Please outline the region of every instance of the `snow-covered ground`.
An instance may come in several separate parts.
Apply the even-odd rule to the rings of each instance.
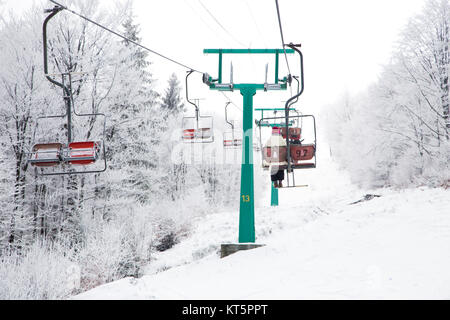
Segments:
[[[148,267],[147,275],[139,279],[128,278],[96,288],[73,298],[78,299],[450,299],[450,190],[424,188],[398,191],[394,190],[362,190],[352,185],[345,173],[339,171],[331,160],[326,156],[319,160],[319,168],[298,173],[296,179],[298,184],[308,184],[309,188],[280,190],[280,207],[271,209],[269,194],[260,194],[262,204],[256,209],[256,224],[257,242],[267,246],[255,250],[240,252],[223,259],[219,257],[220,243],[233,243],[237,242],[238,212],[218,212],[193,221],[193,232],[189,237],[168,251],[155,255],[155,261]],[[356,204],[349,204],[361,199],[366,193],[377,193],[382,197]]]

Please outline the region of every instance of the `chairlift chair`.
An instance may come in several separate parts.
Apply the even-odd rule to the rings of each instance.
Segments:
[[[37,167],[51,167],[59,165],[62,160],[62,151],[63,145],[60,143],[51,143],[47,144],[36,144],[33,146],[31,154],[29,160],[28,160],[31,165]]]
[[[285,140],[287,137],[286,132],[290,132],[288,134],[290,154],[290,165],[291,169],[311,169],[316,168],[317,164],[316,155],[317,138],[316,137],[316,126],[315,117],[311,115],[299,115],[293,116],[289,116],[289,119],[297,120],[297,123],[304,122],[299,120],[309,119],[314,136],[311,143],[304,143],[304,139],[302,139],[302,132],[305,127],[293,127],[288,130],[285,127],[281,129],[281,135]],[[273,164],[286,163],[286,165],[280,165],[280,169],[288,169],[289,162],[288,157],[287,146],[272,148],[265,146],[264,145],[262,154],[263,158],[263,168],[268,169],[272,163]],[[264,118],[260,120],[260,122],[267,121],[279,121],[285,118],[275,117],[273,118]]]
[[[213,116],[203,116],[199,115],[194,117],[183,117],[182,122],[182,128],[183,132],[182,137],[183,142],[188,143],[210,143],[214,142],[213,127]]]
[[[297,94],[288,99],[285,104],[283,120],[285,120],[284,137],[286,141],[286,155],[287,165],[281,168],[287,170],[287,187],[290,188],[300,187],[295,185],[295,180],[294,169],[312,169],[317,167],[317,158],[316,156],[317,146],[316,123],[314,115],[301,115],[297,112],[297,116],[290,116],[291,107],[298,102],[299,98],[304,93],[304,80],[303,55],[299,48],[302,45],[297,45],[290,43],[287,46],[294,50],[299,54],[300,62],[300,78],[295,76],[293,77],[297,82],[298,86],[297,90]],[[304,143],[304,139],[300,140],[304,130],[304,119],[308,120],[312,125],[314,136],[312,143]],[[296,119],[299,130],[293,130],[289,127],[289,123],[292,118]],[[292,174],[293,182],[293,186],[290,186],[289,178],[289,174]]]
[[[102,113],[95,113],[81,114],[77,113],[74,104],[72,90],[72,73],[70,72],[59,74],[62,78],[62,83],[51,78],[57,75],[49,75],[48,70],[47,33],[47,24],[55,15],[64,8],[57,6],[45,12],[49,14],[43,24],[44,68],[44,72],[48,81],[57,86],[63,89],[66,112],[64,115],[54,115],[38,117],[33,136],[33,146],[29,154],[28,161],[34,167],[41,168],[41,175],[47,176],[60,175],[72,175],[77,174],[100,173],[106,171],[107,166],[105,142],[106,124],[106,115]],[[101,141],[86,141],[72,142],[72,114],[77,117],[88,117],[96,119],[99,117],[104,117],[102,132],[102,137]],[[67,137],[67,145],[60,142],[42,143],[36,143],[36,134],[39,124],[39,120],[46,119],[54,119],[59,118],[68,119],[65,125]],[[102,169],[93,169],[89,167],[101,158],[105,161]],[[61,171],[44,171],[45,168],[52,167],[56,167],[61,165],[63,167]],[[88,167],[88,170],[76,170],[71,167],[77,165]],[[66,85],[67,77],[69,83]]]
[[[186,79],[186,100],[195,107],[195,117],[189,117],[185,116],[182,120],[182,128],[183,132],[182,137],[183,142],[188,143],[214,143],[214,122],[212,116],[202,116],[199,109],[198,105],[194,103],[189,100],[188,89],[188,78],[194,71],[190,70],[187,74]]]
[[[229,148],[238,147],[242,146],[242,139],[237,137],[234,132],[224,132],[223,137],[223,144],[224,148]]]
[[[99,158],[101,142],[96,142],[91,141],[87,142],[74,142],[69,144],[66,150],[66,154],[64,157],[64,161],[69,163],[73,165],[89,165],[94,163]]]
[[[230,131],[228,131],[224,132],[223,137],[223,144],[224,148],[228,148],[241,147],[242,145],[242,134],[238,134],[235,130],[235,121],[233,120],[228,120],[228,106],[232,103],[228,101],[225,107],[225,119],[226,123],[230,126]]]
[[[38,117],[33,136],[33,145],[27,161],[33,166],[41,169],[40,174],[44,176],[65,175],[96,173],[106,172],[107,166],[105,141],[106,129],[106,115],[101,113],[81,114],[77,113],[72,101],[66,102],[67,111],[66,115],[46,116]],[[72,141],[72,115],[79,118],[86,117],[103,118],[101,136],[99,140],[95,141]],[[41,120],[46,119],[53,121],[57,118],[68,118],[67,122],[64,126],[66,131],[67,139],[66,143],[59,142],[41,143],[36,137],[39,126]],[[92,167],[99,159],[103,159],[104,164],[102,168]],[[83,170],[75,169],[75,166],[83,167]],[[54,171],[44,170],[51,167],[55,170]],[[55,169],[60,166],[60,172]],[[48,140],[48,136],[46,136],[45,140]]]

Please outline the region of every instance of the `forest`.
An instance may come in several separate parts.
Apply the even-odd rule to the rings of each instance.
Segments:
[[[45,8],[36,5],[23,16],[0,20],[0,138],[0,260],[0,299],[43,299],[63,298],[75,293],[60,284],[67,275],[67,271],[77,267],[81,275],[81,291],[128,276],[139,277],[144,266],[151,262],[153,252],[168,250],[188,232],[191,217],[204,215],[215,208],[233,207],[232,199],[239,196],[236,164],[218,165],[216,161],[192,162],[184,154],[179,142],[181,118],[185,107],[180,81],[174,73],[168,81],[165,92],[155,92],[152,66],[147,52],[85,21],[63,14],[56,16],[48,28],[49,74],[73,73],[73,104],[79,114],[107,113],[105,136],[107,169],[105,173],[86,175],[41,176],[40,170],[27,162],[32,146],[37,143],[48,143],[64,140],[67,134],[64,118],[38,119],[39,115],[64,115],[64,103],[62,91],[45,79],[42,61],[42,13]],[[77,0],[71,5],[85,15],[108,27],[121,26],[121,34],[139,43],[139,26],[134,23],[130,2],[116,4],[110,11],[100,10],[98,1]],[[74,140],[85,141],[101,137],[103,117],[74,118]]]
[[[329,111],[325,116],[327,135],[333,156],[351,175],[354,182],[360,185],[376,187],[390,187],[407,188],[413,186],[449,187],[450,181],[449,59],[450,11],[449,1],[429,0],[420,14],[410,19],[397,40],[389,64],[385,65],[377,81],[365,91],[356,95],[346,94],[334,105],[330,106]],[[358,149],[358,155],[353,154]]]

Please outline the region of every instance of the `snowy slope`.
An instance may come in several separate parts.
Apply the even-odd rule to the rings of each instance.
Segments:
[[[349,182],[348,177],[337,169],[330,159],[325,157],[317,170],[306,170],[297,175],[297,184],[310,184],[309,188],[280,190],[280,208],[271,208],[268,194],[261,195],[264,205],[256,210],[256,221],[257,242],[267,244],[264,248],[235,254],[224,259],[219,258],[218,251],[220,244],[237,242],[237,212],[222,212],[213,214],[194,222],[195,228],[190,237],[170,250],[156,256],[156,261],[149,266],[146,276],[140,279],[125,279],[99,287],[73,298],[76,299],[433,299],[450,299],[450,190],[415,189],[403,191],[387,190],[377,191],[382,197],[352,205],[372,190],[359,190]]]

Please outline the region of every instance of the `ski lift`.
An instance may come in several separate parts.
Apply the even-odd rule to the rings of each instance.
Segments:
[[[316,168],[317,164],[316,155],[317,138],[316,135],[316,126],[315,117],[312,115],[303,115],[299,114],[294,116],[288,116],[288,122],[298,124],[303,123],[303,127],[287,127],[281,128],[281,136],[285,139],[289,140],[289,147],[290,161],[288,161],[288,146],[282,146],[275,148],[264,146],[262,147],[263,167],[264,169],[268,170],[271,164],[278,164],[282,163],[284,165],[279,165],[280,169],[287,170],[290,165],[290,169],[309,169]],[[267,121],[276,121],[280,122],[286,119],[285,117],[274,117],[272,118],[264,118],[259,120],[258,124]],[[303,139],[302,132],[306,132],[313,136],[309,140]]]
[[[195,117],[183,117],[182,122],[182,131],[183,129],[182,140],[186,143],[214,143],[213,120],[213,116],[204,116],[200,115],[200,111],[198,105],[199,103],[196,104],[190,101],[188,95],[188,78],[193,72],[192,70],[187,73],[186,80],[186,100],[195,107]]]
[[[55,15],[64,8],[56,6],[52,9],[44,11],[51,14],[45,19],[43,26],[44,66],[44,72],[47,79],[53,84],[63,89],[66,113],[62,115],[54,115],[38,117],[33,136],[33,146],[29,154],[28,161],[34,167],[41,168],[41,175],[47,176],[58,175],[72,175],[77,174],[100,173],[106,171],[107,167],[105,141],[106,123],[106,116],[102,113],[78,114],[74,105],[72,90],[72,77],[73,73],[70,72],[59,74],[62,78],[61,83],[53,79],[54,75],[49,75],[48,70],[47,35],[47,24]],[[72,123],[72,113],[76,118],[87,117],[94,122],[99,117],[104,117],[103,123],[102,136],[101,141],[85,141],[73,142]],[[67,119],[64,127],[67,132],[67,143],[64,144],[59,141],[53,141],[49,143],[36,143],[36,133],[38,129],[40,120],[49,119],[53,121],[58,118]],[[90,165],[96,163],[102,157],[104,161],[104,166],[100,169],[91,169]],[[58,172],[54,172],[43,171],[45,168],[58,166],[63,165],[63,170]],[[78,171],[72,168],[75,165],[90,167],[86,170]],[[68,80],[68,85],[65,84]]]
[[[281,146],[276,148],[264,147],[262,153],[263,161],[263,168],[268,170],[271,164],[275,164],[282,170],[287,170],[287,176],[288,188],[295,187],[295,179],[294,170],[299,169],[313,169],[317,167],[317,160],[316,156],[317,146],[316,121],[314,115],[302,115],[295,110],[292,106],[297,103],[304,90],[303,55],[299,49],[300,45],[289,44],[288,46],[299,54],[300,60],[300,73],[301,83],[297,77],[293,77],[297,82],[298,86],[297,90],[297,94],[290,98],[285,104],[284,113],[284,117],[280,117],[264,118],[264,112],[268,109],[256,109],[262,112],[262,118],[256,123],[260,129],[260,138],[261,136],[261,127],[280,126],[281,130],[280,132],[282,136],[286,141],[286,146]],[[290,187],[289,176],[292,172],[293,186]],[[309,133],[309,140],[305,142],[304,136],[306,132]],[[297,116],[290,116],[291,111],[297,112]]]
[[[298,119],[297,122],[301,119],[301,128],[304,128],[303,119],[310,120],[314,134],[314,139],[312,143],[304,143],[304,140],[298,140],[294,139],[288,134],[286,134],[287,162],[287,180],[288,188],[296,187],[294,169],[313,169],[317,167],[317,159],[316,155],[317,149],[316,121],[314,116],[310,115],[297,115]],[[297,94],[286,101],[285,106],[285,112],[286,132],[288,132],[288,128],[287,124],[290,118],[291,118],[290,113],[292,105],[296,104],[304,91],[304,78],[303,59],[303,55],[300,49],[301,45],[295,45],[291,43],[287,46],[299,53],[300,63],[300,73],[301,83],[298,79],[298,77],[294,77],[298,84]],[[289,174],[292,174],[293,186],[290,187]]]
[[[230,131],[224,132],[223,137],[223,144],[224,148],[231,148],[238,147],[242,146],[242,137],[237,135],[235,131],[235,124],[233,120],[229,121],[227,111],[228,107],[231,102],[227,102],[226,106],[225,107],[225,121],[230,125],[231,129]]]

